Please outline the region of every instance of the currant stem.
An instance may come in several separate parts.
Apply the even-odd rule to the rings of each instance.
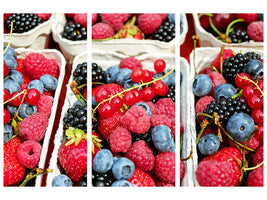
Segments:
[[[261,162],[261,163],[253,167],[247,168],[243,168],[244,171],[248,171],[256,169],[260,167],[264,164],[264,161]]]
[[[27,183],[32,179],[38,176],[39,175],[47,174],[48,173],[53,172],[53,169],[48,169],[44,170],[40,168],[34,168],[34,169],[30,171],[28,175],[26,176],[25,180],[21,183],[19,187],[23,187],[26,186]],[[36,172],[34,175],[33,173],[36,171]]]

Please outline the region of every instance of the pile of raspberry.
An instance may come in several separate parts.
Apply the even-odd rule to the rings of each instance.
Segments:
[[[25,173],[21,174],[15,171],[8,171],[10,177],[4,176],[5,186],[10,185],[15,185],[20,184],[25,175],[38,166],[40,159],[43,141],[49,123],[49,119],[54,99],[54,94],[57,87],[57,81],[59,74],[59,67],[55,59],[47,58],[40,53],[30,53],[24,58],[20,57],[12,47],[4,47],[4,58],[3,62],[4,72],[4,89],[3,93],[4,107],[4,144],[5,148],[10,149],[8,146],[12,143],[13,139],[19,140],[21,144],[17,146],[17,148],[13,150],[16,156],[13,161],[14,167],[15,168],[15,163],[21,163],[21,168]],[[10,166],[12,167],[11,159],[6,159],[6,154],[10,154],[4,151],[5,161],[4,173]]]
[[[242,53],[236,53],[230,49],[222,49],[223,54],[219,53],[212,62],[210,67],[203,68],[196,76],[192,86],[196,104],[195,104],[197,139],[196,143],[199,163],[195,175],[199,186],[263,186],[263,166],[264,130],[263,119],[264,113],[263,109],[264,89],[263,82],[264,78],[263,69],[263,60],[259,55],[254,52]],[[229,77],[230,72],[233,78],[230,80],[225,78],[225,74]],[[235,66],[240,67],[240,71],[236,72]],[[222,65],[224,73],[220,73]],[[236,62],[239,58],[240,62]]]
[[[133,57],[128,57],[121,60],[121,62],[116,66],[109,67],[105,70],[100,66],[92,62],[92,67],[97,73],[92,74],[92,142],[93,146],[92,155],[93,171],[92,182],[93,186],[99,187],[132,186],[138,187],[153,186],[175,186],[175,102],[170,98],[166,97],[169,89],[168,85],[175,84],[175,71],[166,70],[166,66],[171,64],[166,62],[162,59],[158,59],[154,61],[154,71],[144,69],[141,62],[137,59]],[[122,171],[114,169],[122,169],[127,166],[131,163],[128,171],[129,175],[119,180],[118,175]],[[156,95],[160,96],[156,101],[152,102]],[[101,169],[101,166],[110,166],[105,169]],[[157,129],[163,129],[162,133]],[[166,74],[165,78],[162,74]],[[166,134],[165,137],[161,134]],[[161,147],[165,145],[168,147]]]

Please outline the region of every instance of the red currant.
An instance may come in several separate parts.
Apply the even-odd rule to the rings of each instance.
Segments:
[[[10,95],[8,90],[4,89],[4,96],[3,94],[4,98],[4,102],[5,102],[10,99]]]
[[[251,80],[251,78],[249,74],[245,73],[242,72],[242,73],[237,74],[240,75],[235,77],[235,81],[236,85],[240,88],[243,88],[252,84],[251,83],[249,80]]]
[[[155,95],[155,94],[154,90],[150,87],[146,87],[142,89],[141,92],[142,98],[144,101],[148,101],[153,99]]]
[[[87,88],[85,88],[83,92],[85,99],[87,99]]]
[[[115,112],[115,109],[114,108],[110,103],[106,102],[100,105],[98,110],[99,114],[103,117],[108,117],[112,116]]]
[[[128,106],[131,106],[135,104],[136,103],[136,99],[135,95],[132,91],[131,89],[130,91],[126,92],[123,97],[123,103]]]
[[[123,102],[121,98],[117,96],[117,97],[112,98],[111,102],[110,102],[112,106],[112,108],[113,106],[115,110],[120,110],[121,107],[122,109],[123,103]]]
[[[148,71],[150,70],[143,70],[143,78],[142,79],[143,83],[146,83],[152,81],[152,79],[153,75]]]
[[[4,118],[4,124],[8,123],[10,121],[10,117],[11,117],[9,112],[7,111],[9,110],[4,109],[4,114],[3,112]]]
[[[23,102],[22,103],[23,98],[23,94],[21,94],[18,96],[17,95],[20,93],[16,91],[17,92],[13,92],[10,97],[11,98],[15,97],[16,96],[17,96],[17,97],[11,100],[10,103],[15,106],[18,106],[22,104]]]
[[[263,124],[264,116],[264,114],[263,109],[256,109],[252,111],[251,116],[253,119],[255,123],[259,124]]]
[[[133,70],[132,71],[130,76],[133,82],[138,83],[143,79],[143,75],[144,73],[143,69],[137,68]]]
[[[261,92],[262,90],[263,93],[264,89],[264,83],[262,79],[260,79],[257,84],[259,86],[257,87],[255,86],[254,85],[255,94],[262,95],[262,93]],[[261,91],[258,89],[258,87],[261,89]]]
[[[156,81],[152,86],[153,91],[154,89],[155,94],[156,94],[160,96],[164,96],[168,93],[169,89],[168,87],[163,81],[160,80]]]
[[[263,98],[260,97],[260,96],[253,94],[255,95],[250,96],[248,100],[248,104],[250,108],[251,107],[253,109],[261,109],[263,106]]]
[[[36,105],[39,100],[41,96],[40,92],[36,89],[32,88],[28,90],[26,95],[25,98],[26,102],[30,105]]]
[[[141,91],[140,91],[137,89],[133,89],[131,90],[135,97],[135,101],[136,103],[142,100],[142,98]]]
[[[103,87],[100,87],[96,89],[94,95],[95,100],[97,103],[101,103],[103,100],[108,99],[110,95],[110,91]]]
[[[154,68],[157,73],[160,73],[164,71],[166,66],[166,62],[162,59],[157,59],[154,63]]]
[[[264,127],[262,126],[258,126],[258,130],[254,133],[254,137],[262,144],[263,143],[264,135]]]
[[[247,87],[243,88],[242,95],[248,100],[250,97],[251,96],[254,94],[254,90],[252,86],[245,86]]]

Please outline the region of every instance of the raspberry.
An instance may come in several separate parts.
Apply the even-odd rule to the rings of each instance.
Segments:
[[[92,30],[92,39],[104,39],[112,37],[114,35],[114,31],[108,24],[102,23],[95,23],[97,24],[93,25]]]
[[[152,114],[151,119],[150,117],[151,126],[154,127],[160,125],[165,125],[169,127],[170,128],[171,128],[171,124],[172,122],[170,118],[166,115],[162,114]]]
[[[147,114],[145,109],[139,106],[137,106],[133,105],[121,118],[120,121],[122,125],[130,131],[141,134],[142,133],[144,134],[150,127],[150,120],[148,114]]]
[[[175,117],[175,104],[172,100],[171,98],[163,98],[159,100],[155,103],[155,114],[164,114],[170,117]]]
[[[138,68],[142,68],[142,65],[140,61],[134,57],[129,57],[121,59],[119,66],[119,68],[127,68],[132,70]]]
[[[24,65],[27,72],[31,75],[32,79],[39,79],[42,75],[46,74],[50,74],[51,72],[51,70],[48,59],[44,58],[46,57],[39,53],[32,53],[28,55],[27,55],[24,61]]]
[[[253,40],[257,42],[263,42],[263,37],[264,33],[263,32],[264,28],[264,24],[263,21],[257,21],[250,23],[247,28],[247,32],[251,40]]]
[[[209,104],[213,101],[215,101],[215,99],[213,97],[209,96],[203,96],[205,97],[201,97],[197,102],[195,107],[195,111],[196,115],[198,113],[203,113],[204,109],[206,109],[208,104]],[[203,119],[203,115],[200,115],[198,116],[201,122]]]
[[[244,21],[248,24],[249,24],[255,21],[258,21],[258,14],[256,13],[237,13],[236,16],[236,18],[240,19],[244,19]]]
[[[213,160],[210,160],[206,161],[201,161],[198,166],[197,168],[196,175],[197,180],[200,186],[231,186],[232,181],[233,177],[233,173],[231,170],[231,166],[229,163],[222,161]]]
[[[112,132],[110,135],[109,139],[111,151],[116,153],[121,152],[126,153],[128,149],[131,145],[131,133],[126,129],[120,126],[117,126]]]
[[[150,34],[157,30],[160,26],[162,22],[162,19],[160,15],[155,13],[146,13],[142,15],[141,15],[138,20],[138,24],[141,31],[145,34]]]
[[[102,22],[103,22],[111,26],[115,31],[119,31],[123,28],[125,20],[126,22],[128,18],[128,14],[124,13],[102,13],[101,16]]]
[[[53,100],[54,100],[52,96],[44,95],[42,95],[36,105],[37,109],[37,112],[40,112],[46,114],[48,118],[50,117],[51,113],[51,109],[53,105]]]
[[[38,142],[44,137],[48,123],[49,120],[46,114],[38,112],[37,112],[26,118],[20,123],[19,128],[19,132],[21,133],[24,140],[34,140]]]
[[[182,160],[180,158],[180,180],[184,177],[185,173],[185,166]]]
[[[152,170],[154,166],[155,156],[154,158],[153,151],[144,140],[140,140],[138,141],[133,143],[132,147],[131,145],[130,147],[126,153],[125,156],[134,162],[136,167],[142,169],[140,170],[148,171]]]
[[[155,157],[155,164],[154,168],[155,170],[155,174],[161,179],[168,182],[169,183],[174,183],[175,181],[175,153],[173,152],[162,152]]]
[[[52,13],[36,13],[38,17],[39,17],[46,21],[47,20],[50,18],[51,14]]]
[[[263,170],[263,166],[260,167],[255,169],[249,174],[247,182],[247,186],[255,186],[259,187],[264,186]]]
[[[50,68],[50,75],[56,78],[57,80],[59,76],[59,70],[60,72],[59,67],[57,63],[54,59],[48,59],[48,61]]]
[[[74,21],[77,23],[78,23],[83,27],[87,28],[87,13],[75,13],[74,17]]]
[[[255,150],[259,147],[260,142],[253,136],[252,139],[251,137],[247,145],[248,148]],[[229,141],[229,146],[235,147],[236,145],[232,140],[228,139]],[[245,150],[245,154],[251,153],[250,152],[249,150]],[[246,144],[246,141],[242,142],[239,142],[244,145]],[[244,148],[243,147],[239,147],[241,148],[241,151],[242,153]]]
[[[215,87],[221,84],[227,83],[226,82],[226,81],[222,75],[221,74],[214,71],[214,72],[209,73],[208,76],[211,78],[212,82],[212,87],[208,95],[210,96],[214,96],[214,91]]]
[[[220,66],[221,60],[221,53],[218,53],[216,58],[212,61],[211,66],[212,68],[213,66],[219,71],[221,71],[221,66],[220,68],[221,64]],[[223,63],[225,59],[228,58],[232,57],[233,55],[233,51],[230,49],[225,49],[223,52]]]
[[[264,150],[263,146],[262,146],[258,148],[253,158],[253,166],[256,166],[260,164],[264,159]]]
[[[42,147],[41,146],[39,143],[33,140],[28,140],[24,142],[18,147],[17,154],[17,158],[22,165],[30,169],[34,168],[34,167],[38,166],[39,161],[40,159]]]
[[[98,16],[98,14],[96,13],[92,13],[92,25],[96,23]]]

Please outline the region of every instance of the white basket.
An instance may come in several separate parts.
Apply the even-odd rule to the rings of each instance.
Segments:
[[[40,160],[38,166],[40,168],[45,168],[45,163],[48,150],[49,146],[50,139],[52,131],[58,104],[59,98],[60,93],[65,73],[65,68],[66,62],[63,55],[57,50],[50,49],[44,50],[34,50],[22,48],[18,48],[20,49],[15,49],[18,58],[25,58],[28,54],[33,53],[40,53],[49,59],[54,59],[58,65],[60,70],[58,81],[58,85],[54,96],[53,105],[51,109],[51,114],[49,118],[49,122],[43,141],[42,150]],[[35,184],[35,186],[41,186],[41,180],[42,176],[37,176]]]
[[[182,28],[183,30],[180,35],[180,46],[184,43],[188,30],[188,24],[186,16],[186,14],[182,13],[184,14],[180,14],[180,20],[182,24]]]
[[[87,53],[85,52],[76,56],[73,61],[73,65],[71,75],[68,83],[66,87],[67,87],[66,97],[64,101],[64,106],[63,104],[60,120],[58,129],[55,136],[54,143],[54,148],[52,154],[51,161],[50,159],[49,169],[53,169],[53,173],[48,173],[46,181],[46,186],[48,187],[52,187],[52,181],[54,177],[60,174],[60,169],[58,165],[58,158],[57,160],[58,154],[58,150],[62,143],[64,131],[63,133],[63,119],[67,112],[68,108],[72,107],[77,100],[76,96],[73,93],[70,88],[70,85],[73,79],[73,73],[76,67],[79,63],[87,62]]]
[[[11,45],[14,49],[19,48],[27,48],[35,50],[40,50],[45,49],[48,47],[51,30],[51,26],[52,22],[54,19],[54,14],[52,14],[49,19],[28,32],[22,33],[13,33],[12,36],[11,41]],[[3,38],[4,46],[7,46],[9,42],[10,38],[10,34],[6,33]]]
[[[65,25],[67,21],[64,13],[60,13],[62,14],[55,14],[55,19],[53,20],[52,27],[52,34],[54,41],[58,43],[60,48],[62,52],[65,57],[68,64],[72,65],[73,60],[76,55],[77,57],[77,55],[87,51],[87,40],[75,41],[68,40],[62,37],[62,33]]]
[[[227,44],[227,43],[221,41],[215,37],[210,33],[205,30],[200,24],[199,20],[198,15],[197,13],[193,13],[194,24],[197,37],[198,35],[199,37],[199,45],[202,47],[220,47],[224,44]],[[259,42],[252,41],[248,42],[245,42],[237,44],[233,43],[234,44],[228,44],[230,46],[244,46],[251,47],[249,46],[261,47],[263,46],[263,42]]]
[[[187,172],[193,175],[193,183],[190,184],[198,187],[198,183],[195,176],[195,171],[196,173],[198,163],[198,159],[196,141],[196,134],[197,136],[196,130],[195,113],[195,109],[194,104],[195,106],[194,96],[192,90],[192,86],[195,75],[193,56],[194,52],[193,51],[190,55],[190,69],[188,85],[189,85],[190,105],[191,109],[190,110],[190,117],[191,121],[190,125],[192,133],[193,134],[189,134],[191,142],[192,145],[193,143],[193,155],[194,165],[189,169],[193,171]],[[216,57],[220,52],[221,48],[217,47],[204,47],[202,48],[196,48],[195,55],[195,65],[196,73],[200,72],[204,67],[210,66],[211,63]],[[227,47],[224,49],[230,49],[237,53],[240,52],[245,53],[251,51],[253,51],[259,54],[263,57],[263,48],[258,48],[252,47],[248,48],[244,46],[239,46],[241,47]]]

